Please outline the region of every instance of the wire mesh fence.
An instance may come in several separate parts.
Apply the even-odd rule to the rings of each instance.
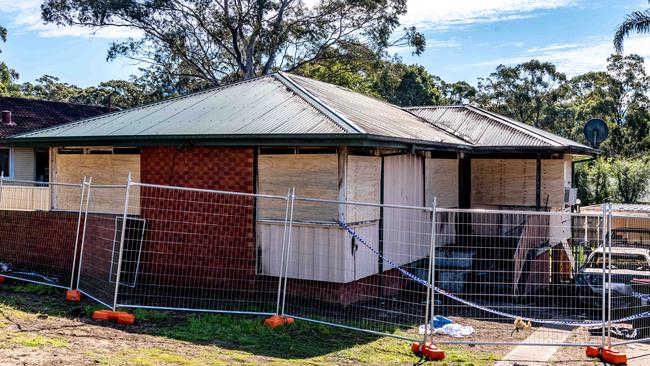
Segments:
[[[614,319],[632,319],[628,322],[614,323],[608,331],[612,343],[620,344],[650,339],[650,306],[650,217],[613,213],[609,216],[608,245],[604,253],[595,253],[593,262],[601,261],[604,256],[607,264],[607,290],[605,307],[608,311],[608,316]]]
[[[344,327],[395,336],[414,340],[418,339],[417,325],[425,323],[426,311],[426,274],[429,264],[429,251],[431,243],[431,208],[329,201],[297,197],[295,201],[295,207],[288,244],[285,299],[283,310],[287,316]]]
[[[650,337],[650,217],[617,215],[605,204],[601,213],[547,212],[528,210],[494,210],[417,207],[296,197],[291,190],[286,197],[128,182],[123,185],[97,185],[90,180],[81,184],[0,181],[0,276],[63,287],[74,287],[101,304],[114,309],[120,307],[279,315],[405,339],[460,344],[619,345]]]
[[[93,184],[91,179],[86,185],[86,195],[84,205],[82,210],[83,214],[82,244],[80,250],[76,289],[90,298],[109,308],[115,308],[116,289],[118,281],[117,276],[118,266],[121,250],[123,218],[125,214],[125,204],[128,184],[122,185],[103,185]]]
[[[280,268],[277,264],[282,256],[283,235],[286,225],[287,197],[250,194],[153,185],[135,183],[131,189],[139,188],[139,193],[129,195],[129,212],[125,217],[120,272],[118,306],[201,311],[261,314],[273,314],[276,310]]]
[[[602,299],[604,274],[601,267],[593,268],[601,263],[594,263],[592,254],[606,246],[605,216],[560,212],[467,210],[439,208],[435,219],[440,230],[436,236],[435,277],[436,295],[433,303],[437,313],[472,325],[476,334],[467,338],[475,343],[518,343],[527,339],[527,343],[577,345],[595,344],[598,340],[592,334],[602,334],[603,324]],[[443,344],[447,339],[436,335],[434,340]],[[589,328],[599,328],[590,335]],[[493,333],[493,337],[483,337],[487,333]]]
[[[0,179],[0,276],[45,285],[66,288],[71,286],[76,257],[81,220],[79,212],[84,187],[82,183],[74,184],[54,183]]]

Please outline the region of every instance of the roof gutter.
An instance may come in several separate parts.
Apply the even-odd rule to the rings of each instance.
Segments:
[[[238,135],[177,135],[155,136],[99,136],[32,138],[20,137],[8,138],[4,141],[10,146],[21,147],[47,147],[82,146],[175,146],[181,143],[189,143],[196,146],[228,146],[232,147],[267,146],[318,146],[322,147],[339,146],[368,147],[379,147],[436,151],[463,152],[470,152],[472,147],[468,145],[447,143],[431,141],[366,134],[283,134],[261,135],[257,134],[247,135],[236,134]]]
[[[513,154],[524,153],[528,154],[532,153],[553,154],[571,154],[591,156],[596,156],[603,153],[603,151],[586,147],[574,146],[475,146],[472,150],[473,154],[481,155],[494,154],[501,154],[506,153]]]

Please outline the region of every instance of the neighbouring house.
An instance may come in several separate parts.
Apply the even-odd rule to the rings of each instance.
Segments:
[[[611,228],[612,236],[612,246],[631,246],[635,247],[644,246],[650,246],[650,204],[630,204],[616,203],[611,206],[612,214]],[[580,207],[580,212],[588,213],[596,215],[603,215],[603,205],[592,205]]]
[[[49,149],[49,180],[55,182],[78,182],[87,175],[100,184],[124,184],[130,171],[134,180],[144,183],[267,194],[286,195],[288,187],[295,187],[298,195],[333,200],[361,201],[410,206],[430,206],[436,196],[441,207],[478,208],[518,208],[524,210],[564,210],[570,205],[573,157],[598,154],[597,150],[473,106],[402,108],[340,87],[291,74],[278,73],[151,104],[13,136],[6,140],[10,147]],[[426,222],[421,213],[305,203],[296,208],[292,258],[311,262],[326,249],[331,265],[326,268],[302,265],[288,274],[293,280],[329,283],[319,295],[323,300],[349,304],[363,296],[357,283],[372,283],[379,274],[389,269],[373,256],[358,256],[350,250],[352,238],[335,222],[343,221],[373,242],[382,241],[385,253],[393,253],[400,266],[427,256],[426,250],[401,254],[394,229],[405,222]],[[249,226],[251,240],[241,248],[250,258],[250,276],[279,274],[278,234],[283,230],[284,208],[261,202],[253,210],[243,209],[238,214],[255,225]],[[158,210],[148,210],[142,202],[132,214],[150,222],[144,237],[155,235]],[[412,228],[399,234],[402,242],[418,242],[424,229]],[[164,266],[164,251],[181,250],[178,243],[175,247],[157,248],[160,258],[147,258],[147,264]],[[52,197],[52,209],[66,209],[79,202],[62,197]],[[103,208],[108,212],[120,206],[121,196]],[[551,234],[560,239],[571,230],[567,223],[566,232]],[[208,266],[193,270],[196,275],[208,270]],[[144,191],[132,196],[135,201],[146,195]],[[217,262],[228,259],[214,257],[215,266],[224,267]],[[320,240],[298,240],[310,236]],[[195,239],[188,235],[186,246]],[[233,246],[225,242],[213,245]]]
[[[109,111],[107,107],[21,98],[9,97],[0,97],[0,111],[2,111],[2,121],[0,125],[0,141],[12,135],[20,134],[59,125],[72,121],[95,116]],[[0,169],[4,174],[5,178],[20,180],[47,182],[49,178],[49,150],[45,147],[8,147],[0,142]]]

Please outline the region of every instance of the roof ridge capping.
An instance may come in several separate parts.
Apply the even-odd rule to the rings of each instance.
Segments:
[[[360,127],[351,121],[339,112],[317,97],[298,84],[289,76],[282,72],[275,72],[270,75],[294,92],[298,96],[306,101],[315,108],[337,124],[348,133],[360,133],[362,134],[367,133]]]
[[[277,72],[276,74],[283,76],[298,88],[315,99],[325,107],[355,126],[362,131],[364,130],[345,117],[339,112],[332,108],[325,102],[314,96],[304,88],[290,78],[293,77],[301,78],[324,84],[347,92],[354,93],[373,100],[386,106],[407,113],[422,123],[433,129],[449,135],[460,140],[469,145],[473,145],[465,136],[459,135],[450,129],[445,127],[436,125],[430,122],[405,108],[374,96],[365,94],[361,92],[339,85],[308,77],[289,73],[289,75],[284,75],[287,73]]]

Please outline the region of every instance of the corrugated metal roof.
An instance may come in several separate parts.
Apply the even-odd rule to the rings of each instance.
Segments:
[[[346,129],[320,112],[306,101],[294,93],[272,76],[267,76],[156,103],[121,111],[17,136],[22,139],[51,137],[55,138],[103,136],[136,136],[258,134],[291,134],[295,133],[308,134],[330,134],[347,133]]]
[[[380,135],[450,143],[459,144],[466,144],[467,142],[453,135],[438,127],[427,123],[420,118],[394,105],[338,86],[307,78],[294,75],[283,74],[314,97],[323,102],[326,106],[345,118],[366,133]]]
[[[532,147],[557,146],[575,147],[590,150],[591,148],[573,141],[498,114],[494,113],[469,105],[460,105],[458,106],[438,106],[405,108],[409,111],[440,127],[445,128],[450,132],[468,141],[475,146],[528,146]]]
[[[139,137],[245,135],[280,135],[343,134],[374,135],[396,138],[469,146],[466,142],[393,105],[338,87],[298,76],[278,73],[185,96],[42,130],[15,136],[11,139],[18,141],[53,138],[58,140],[109,137],[113,139],[124,137]]]

